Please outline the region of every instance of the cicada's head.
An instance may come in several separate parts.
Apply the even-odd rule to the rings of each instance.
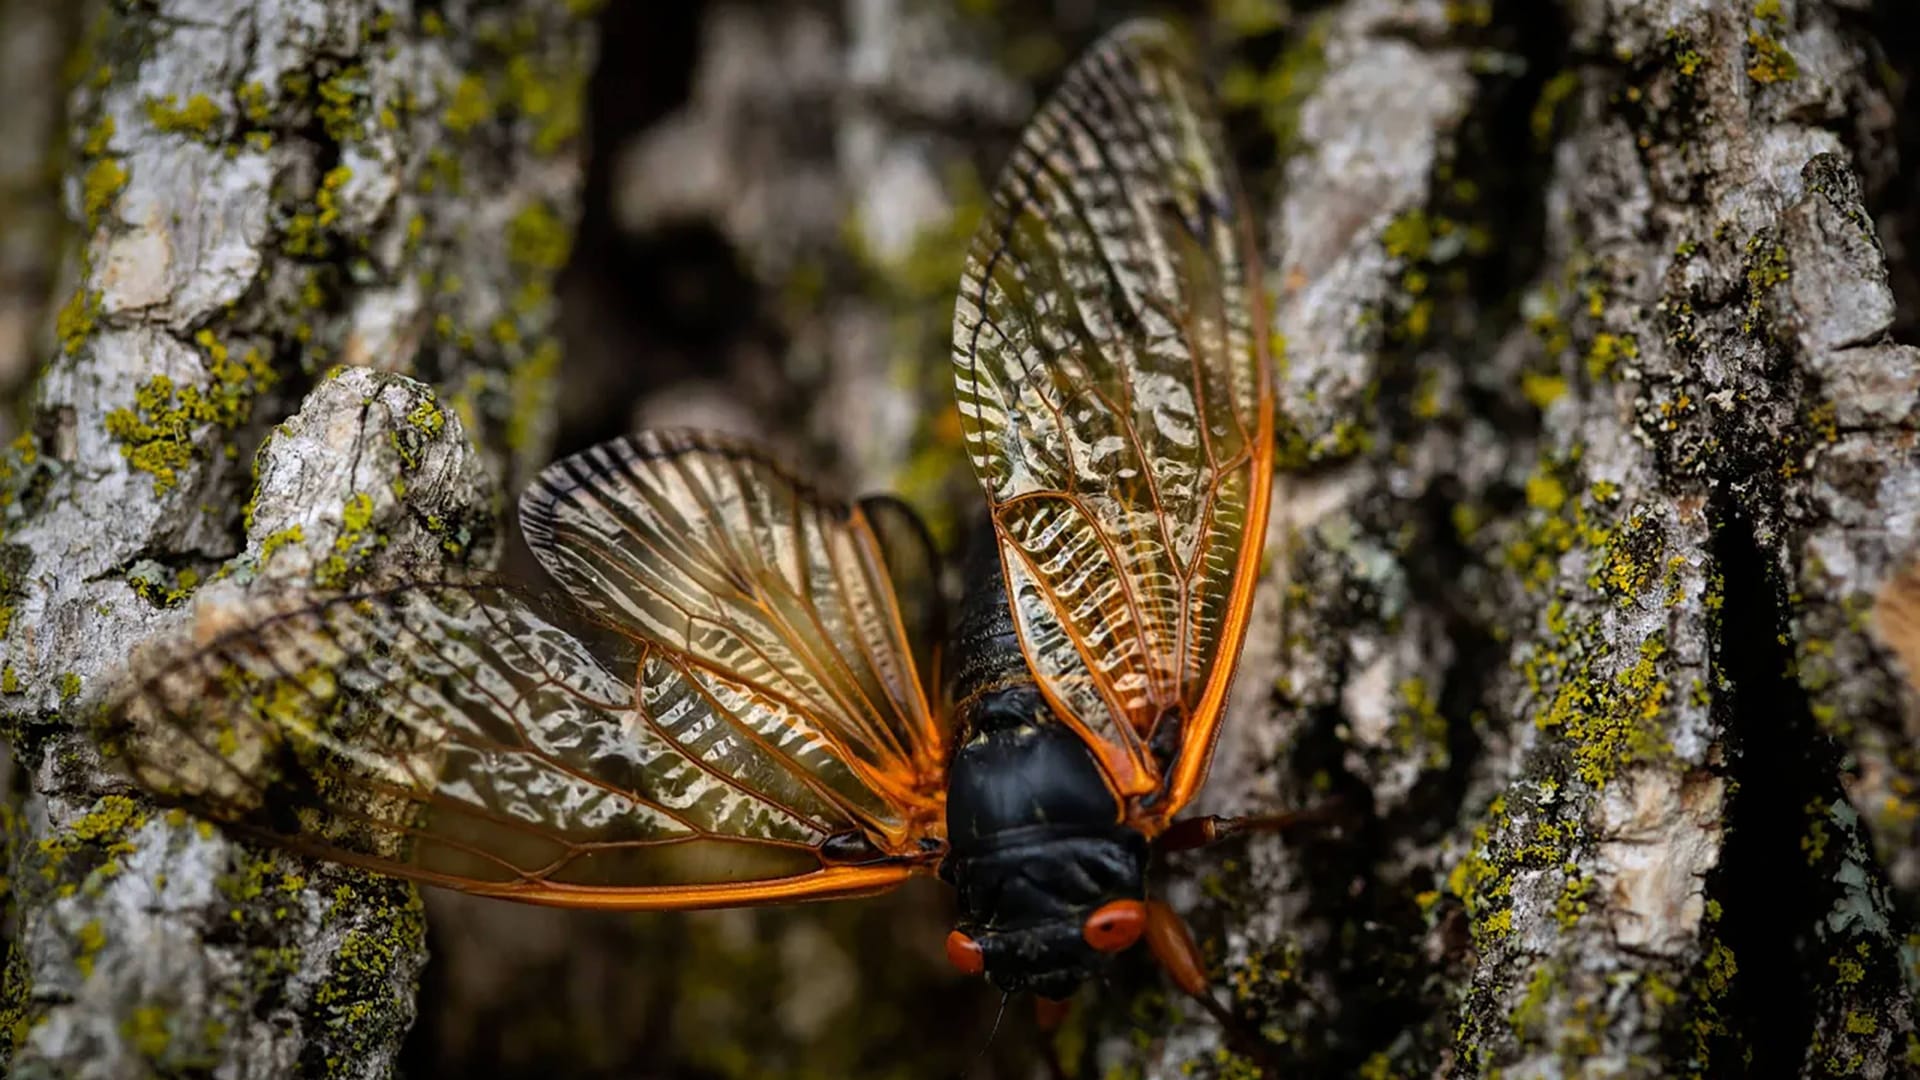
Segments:
[[[974,925],[965,921],[949,934],[946,944],[948,959],[964,974],[983,974],[997,987],[1009,993],[1029,991],[1045,999],[1065,1000],[1083,983],[1100,976],[1116,956],[1141,940],[1148,928],[1148,908],[1143,899],[1128,897],[1109,900],[1084,912],[1042,919],[1025,925]]]
[[[1149,852],[1142,834],[1123,828],[1092,835],[1066,835],[1042,829],[1029,841],[975,854],[956,866],[963,918],[945,943],[949,960],[963,973],[983,975],[1005,992],[1030,991],[1046,999],[1065,1000],[1082,983],[1102,974],[1116,956],[1139,942],[1148,929],[1148,906],[1144,899],[1144,874]]]

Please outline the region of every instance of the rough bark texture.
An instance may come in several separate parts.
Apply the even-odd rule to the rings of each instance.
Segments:
[[[1910,937],[1920,892],[1920,698],[1881,638],[1874,596],[1920,553],[1920,350],[1916,350],[1920,36],[1903,5],[1855,0],[1361,0],[1295,5],[1242,1],[1184,7],[1221,91],[1265,229],[1283,422],[1272,559],[1204,812],[1335,805],[1339,827],[1242,841],[1157,868],[1158,886],[1192,917],[1228,1001],[1285,1075],[1904,1075],[1920,1069]],[[19,929],[6,984],[16,1074],[210,1067],[219,1075],[384,1071],[413,1010],[421,921],[407,889],[254,851],[152,813],[102,772],[80,725],[130,648],[264,578],[324,578],[490,550],[487,506],[545,453],[548,282],[565,252],[584,27],[537,4],[382,21],[373,6],[288,4],[234,12],[137,10],[102,27],[76,96],[69,198],[86,243],[76,292],[7,483],[8,664],[0,684],[33,785],[11,856]],[[564,447],[651,422],[747,431],[845,490],[902,490],[949,540],[978,499],[958,454],[945,346],[961,256],[1005,148],[1062,63],[1135,5],[722,1],[609,9],[583,242],[563,289],[569,351],[557,405]],[[434,948],[405,1061],[414,1074],[946,1076],[970,1067],[995,1022],[996,995],[946,974],[938,950],[952,910],[936,885],[878,900],[797,910],[598,918],[428,894]],[[1072,1076],[1253,1076],[1214,1023],[1138,962],[1090,992],[1051,1041],[1013,1014],[975,1071],[1018,1076],[1050,1052]],[[240,460],[296,404],[259,456],[250,519]],[[336,360],[382,368],[313,380]],[[220,104],[203,130],[192,94]]]
[[[557,360],[551,280],[566,258],[580,172],[577,152],[593,30],[585,12],[542,3],[444,4],[417,13],[385,3],[185,1],[99,10],[75,59],[66,181],[77,283],[58,316],[57,343],[27,404],[31,428],[6,461],[4,571],[6,652],[0,696],[31,791],[13,822],[9,873],[14,911],[1,1032],[10,1076],[387,1076],[415,1013],[413,988],[424,957],[419,897],[407,886],[238,845],[181,814],[158,814],[102,763],[87,726],[135,650],[213,627],[240,592],[294,579],[339,585],[377,569],[431,573],[444,562],[490,554],[499,484],[545,456],[546,383]]]

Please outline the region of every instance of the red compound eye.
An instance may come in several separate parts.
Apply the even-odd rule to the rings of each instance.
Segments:
[[[1146,928],[1147,914],[1145,903],[1137,900],[1124,899],[1110,902],[1095,910],[1088,918],[1083,926],[1083,937],[1090,946],[1103,953],[1119,953],[1137,942]]]
[[[946,940],[946,954],[952,966],[965,975],[974,976],[982,974],[985,966],[983,949],[975,940],[958,930],[953,930]]]

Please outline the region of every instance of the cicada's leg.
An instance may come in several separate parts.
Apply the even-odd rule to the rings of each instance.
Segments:
[[[1044,1040],[1044,1054],[1049,1076],[1053,1080],[1066,1080],[1075,1075],[1061,1058],[1059,1040],[1053,1037],[1071,1013],[1071,1001],[1051,999],[1034,995],[1036,1025]]]
[[[1180,989],[1213,1005],[1203,957],[1183,919],[1165,902],[1150,899],[1147,904],[1147,924],[1144,936],[1154,957]]]
[[[1147,903],[1148,918],[1145,936],[1151,952],[1176,985],[1200,1003],[1220,1024],[1229,1044],[1238,1052],[1265,1066],[1269,1075],[1279,1076],[1272,1047],[1257,1030],[1220,1003],[1212,994],[1203,956],[1184,920],[1164,902],[1150,899]]]
[[[1344,816],[1343,804],[1337,799],[1313,808],[1272,814],[1227,817],[1211,816],[1189,818],[1174,822],[1154,842],[1161,852],[1178,852],[1206,847],[1235,836],[1256,832],[1286,833],[1305,828],[1337,824]]]

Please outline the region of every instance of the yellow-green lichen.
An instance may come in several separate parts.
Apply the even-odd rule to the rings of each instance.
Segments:
[[[343,145],[353,141],[362,134],[366,109],[367,82],[364,70],[357,66],[350,66],[322,81],[318,87],[318,102],[315,108],[315,117],[320,120],[325,133],[334,143]]]
[[[179,473],[196,458],[195,438],[201,429],[211,425],[231,432],[250,420],[254,398],[274,385],[278,378],[259,349],[249,348],[238,358],[208,330],[201,330],[194,339],[204,349],[210,381],[206,387],[177,385],[166,375],[155,375],[136,389],[134,408],[117,408],[106,416],[105,427],[133,469],[152,474],[155,494],[165,493],[179,484]]]
[[[60,342],[63,354],[75,355],[91,335],[100,312],[101,293],[81,287],[76,288],[56,316],[56,334]]]
[[[334,911],[355,910],[357,925],[345,932],[338,950],[333,954],[327,976],[315,990],[313,1002],[329,1036],[356,1046],[378,1036],[394,1037],[412,1019],[412,1007],[406,995],[411,991],[396,978],[397,971],[411,968],[424,932],[424,910],[416,890],[393,882],[381,882],[360,890],[343,886],[336,891]],[[369,906],[379,909],[380,919],[369,918]]]
[[[339,220],[338,192],[352,177],[351,169],[343,164],[325,172],[315,196],[315,204],[318,211],[314,221],[315,228],[323,230],[331,227]]]
[[[1438,703],[1422,678],[1410,678],[1402,682],[1399,688],[1401,707],[1396,711],[1390,734],[1398,751],[1407,754],[1417,754],[1427,769],[1444,769],[1451,760],[1448,743],[1449,721],[1439,712]]]
[[[442,122],[448,130],[457,135],[463,135],[491,118],[493,111],[486,81],[477,75],[469,74],[461,78],[450,91],[448,104],[442,115]]]
[[[106,943],[106,934],[103,926],[98,919],[91,919],[76,932],[75,939],[76,952],[75,959],[75,967],[83,979],[89,977],[93,973],[95,956],[103,949]]]
[[[1555,917],[1562,929],[1572,929],[1589,909],[1587,898],[1593,889],[1593,879],[1570,873],[1565,882],[1555,904]]]
[[[1785,18],[1779,0],[1760,0],[1753,9],[1755,24],[1748,31],[1748,76],[1757,83],[1766,84],[1792,80],[1798,77],[1798,63],[1779,38],[1785,32]]]
[[[271,117],[270,97],[267,87],[258,81],[243,83],[235,90],[235,96],[241,115],[248,123],[256,126],[266,124]]]
[[[1288,5],[1282,0],[1214,0],[1210,5],[1212,23],[1233,39],[1242,39],[1260,36],[1287,28],[1291,20]]]
[[[175,95],[169,94],[162,97],[148,97],[144,103],[144,108],[150,123],[161,132],[184,134],[201,141],[212,141],[218,138],[224,114],[217,104],[205,94],[193,94],[181,105]]]
[[[342,508],[340,531],[334,542],[332,552],[315,572],[315,582],[327,588],[340,584],[357,571],[372,552],[386,543],[386,538],[370,531],[374,508],[373,498],[365,492],[354,492],[345,501]]]
[[[1389,256],[1408,261],[1423,261],[1431,252],[1436,232],[1436,223],[1425,211],[1416,209],[1403,212],[1390,221],[1381,234],[1382,243]]]
[[[1686,1031],[1692,1046],[1692,1055],[1687,1063],[1689,1075],[1711,1075],[1715,1045],[1741,1037],[1723,1011],[1739,969],[1732,951],[1719,937],[1717,932],[1709,930],[1703,938],[1704,953],[1690,981],[1691,993],[1684,998],[1687,1009]],[[1709,923],[1718,922],[1710,911]]]
[[[1643,514],[1635,513],[1607,538],[1604,555],[1588,578],[1588,587],[1612,597],[1621,608],[1635,606],[1648,598],[1662,565],[1666,546],[1666,534]]]
[[[1275,61],[1263,70],[1241,62],[1229,68],[1222,79],[1220,94],[1227,107],[1256,109],[1265,127],[1276,142],[1282,158],[1291,153],[1299,142],[1299,118],[1301,109],[1322,80],[1327,69],[1326,48],[1332,28],[1326,17],[1316,17],[1303,29],[1293,34]]]
[[[1484,28],[1491,25],[1494,17],[1493,0],[1446,0],[1443,10],[1444,17],[1448,24],[1455,27]]]
[[[149,564],[145,573],[138,570],[128,576],[128,583],[135,593],[145,601],[157,607],[166,608],[176,606],[190,596],[200,582],[200,574],[191,568],[184,568],[175,573],[168,574],[163,568],[153,567]]]
[[[565,221],[543,202],[533,202],[514,215],[507,224],[507,253],[510,261],[519,268],[552,273],[564,267],[571,249],[572,234]]]
[[[1667,652],[1663,638],[1657,634],[1642,642],[1636,662],[1609,680],[1594,670],[1591,653],[1576,661],[1576,669],[1560,679],[1549,705],[1534,718],[1537,729],[1561,733],[1569,743],[1574,774],[1594,786],[1604,786],[1619,770],[1632,763],[1660,759],[1671,751],[1660,720],[1671,692],[1658,664]]]
[[[106,153],[116,130],[116,123],[111,115],[102,115],[88,130],[82,141],[82,154],[88,158],[99,158]]]
[[[554,339],[542,341],[526,359],[509,370],[508,395],[513,404],[504,433],[504,442],[509,449],[518,451],[532,448],[535,434],[548,418],[552,395],[552,379],[558,372],[562,355],[559,343]]]
[[[1803,812],[1808,819],[1807,831],[1800,838],[1800,845],[1809,866],[1817,865],[1825,856],[1830,838],[1828,828],[1826,802],[1816,797],[1803,807]]]
[[[1579,87],[1579,74],[1577,70],[1570,68],[1556,74],[1544,83],[1529,116],[1529,128],[1537,147],[1545,147],[1551,142],[1563,107]]]
[[[140,1056],[150,1062],[157,1062],[166,1055],[172,1043],[172,1037],[169,1030],[170,1010],[156,1005],[143,1005],[134,1008],[123,1025],[122,1033]]]
[[[271,895],[289,899],[299,896],[307,886],[307,879],[292,863],[277,855],[258,857],[248,854],[240,856],[242,863],[235,872],[220,875],[214,885],[228,901],[237,906],[251,904]],[[272,912],[274,919],[286,918],[287,910],[283,905]],[[244,917],[244,912],[234,911],[235,917]]]
[[[1535,513],[1529,515],[1527,528],[1506,543],[1502,556],[1508,566],[1520,573],[1523,585],[1531,590],[1545,587],[1553,580],[1561,557],[1580,545],[1591,549],[1606,545],[1611,532],[1599,523],[1599,501],[1574,497],[1577,455],[1567,460],[1544,459],[1524,483],[1528,504]]]
[[[34,846],[40,881],[57,887],[60,896],[73,896],[84,883],[113,877],[121,871],[120,859],[134,850],[131,835],[146,823],[146,816],[130,798],[116,795],[103,797],[86,813],[64,828],[59,828]]]
[[[1608,378],[1621,360],[1634,360],[1640,356],[1636,338],[1630,334],[1618,335],[1604,331],[1596,334],[1586,354],[1586,366],[1590,377],[1597,381]]]
[[[576,142],[584,127],[588,66],[569,50],[560,47],[531,20],[517,20],[505,26],[483,26],[475,36],[483,50],[482,63],[443,91],[445,102],[440,121],[452,135],[465,136],[496,120],[522,124],[532,152],[549,156]]]
[[[1535,407],[1544,410],[1565,395],[1567,388],[1567,379],[1559,375],[1529,371],[1522,374],[1521,383],[1522,396]]]
[[[1763,313],[1766,299],[1773,290],[1791,278],[1791,267],[1789,255],[1784,245],[1776,241],[1770,233],[1763,231],[1750,238],[1744,249],[1744,273],[1747,286],[1747,315],[1742,324],[1742,331],[1749,334],[1764,327]]]
[[[262,565],[270,560],[276,552],[285,547],[304,541],[304,527],[300,524],[295,524],[287,528],[268,535],[261,542],[259,561]]]
[[[446,420],[443,413],[434,401],[428,398],[422,398],[408,413],[406,418],[409,424],[423,432],[430,437],[438,435],[444,428]]]
[[[1681,77],[1690,79],[1696,76],[1707,63],[1707,58],[1695,45],[1690,36],[1676,28],[1668,31],[1666,41],[1670,61]]]
[[[83,214],[89,228],[97,228],[102,222],[106,211],[114,205],[129,179],[129,174],[116,158],[101,158],[90,165],[82,175],[82,204]]]
[[[1565,487],[1561,480],[1550,471],[1537,470],[1526,479],[1525,492],[1528,505],[1545,511],[1550,514],[1557,513],[1566,504],[1567,496]]]
[[[583,129],[588,69],[584,65],[566,64],[544,70],[527,54],[513,56],[505,66],[504,96],[511,108],[532,125],[531,147],[536,154],[551,155],[575,141]]]
[[[1558,969],[1551,961],[1538,965],[1530,977],[1522,998],[1509,1015],[1509,1022],[1518,1038],[1524,1042],[1539,1037],[1546,1017],[1546,1008],[1553,995],[1558,978]]]

